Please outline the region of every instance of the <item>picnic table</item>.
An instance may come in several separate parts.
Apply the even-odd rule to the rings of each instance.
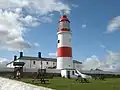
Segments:
[[[44,84],[50,80],[46,79],[46,75],[45,71],[43,72],[39,71],[41,70],[39,68],[37,74],[34,78],[33,80],[32,78],[32,82],[39,81],[42,83],[44,83]]]

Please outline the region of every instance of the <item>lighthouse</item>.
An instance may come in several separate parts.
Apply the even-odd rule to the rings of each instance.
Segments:
[[[69,18],[68,20],[67,15],[64,14],[63,17],[62,15],[59,21],[59,25],[57,35],[58,35],[57,48],[57,69],[72,69],[73,67],[72,52],[72,41],[71,43],[72,39],[72,33],[70,29],[70,24],[69,26],[70,23]]]

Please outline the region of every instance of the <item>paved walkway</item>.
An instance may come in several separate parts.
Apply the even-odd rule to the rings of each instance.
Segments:
[[[32,84],[27,84],[23,82],[12,80],[0,77],[0,90],[53,90],[51,89],[39,86],[31,85]]]

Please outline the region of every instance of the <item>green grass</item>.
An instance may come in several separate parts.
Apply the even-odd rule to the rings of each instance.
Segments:
[[[120,78],[108,79],[104,80],[106,81],[98,80],[91,80],[90,83],[80,83],[79,81],[75,81],[75,79],[69,79],[57,78],[53,78],[55,79],[50,79],[49,84],[32,83],[31,79],[22,79],[23,82],[30,83],[35,85],[47,87],[52,88],[58,90],[120,90]]]

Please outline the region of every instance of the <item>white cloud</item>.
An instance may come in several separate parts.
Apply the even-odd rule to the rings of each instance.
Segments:
[[[106,57],[107,57],[106,60],[101,60],[96,56],[94,55],[88,58],[83,62],[83,67],[84,65],[83,69],[86,70],[94,69],[98,68],[102,70],[109,71],[115,71],[120,72],[120,53],[116,53],[116,52],[109,51]]]
[[[106,49],[106,47],[105,46],[101,44],[100,47],[104,49]]]
[[[71,9],[70,8],[68,5],[64,4],[61,2],[60,1],[60,0],[59,1],[55,0],[13,0],[15,1],[11,0],[1,0],[0,3],[0,8],[5,8],[3,9],[10,8],[16,8],[17,7],[22,8],[23,7],[31,13],[31,12],[36,13],[43,14],[43,15],[48,13],[51,12],[55,11],[59,11],[59,12],[64,9],[68,12],[70,12]]]
[[[15,11],[17,13],[22,13],[22,8],[16,8]]]
[[[31,48],[32,45],[30,43],[26,42],[22,39],[15,39],[11,41],[7,41],[4,47],[7,47],[9,49],[7,50],[14,51],[21,51],[27,48]]]
[[[51,17],[55,15],[52,13],[48,15]]]
[[[72,4],[72,8],[73,7],[77,8],[79,6],[75,4]]]
[[[88,25],[84,24],[83,23],[82,28],[86,28],[87,26]]]
[[[0,41],[3,45],[3,46],[8,48],[8,50],[20,50],[28,47],[28,46],[30,47],[27,42],[25,42],[23,38],[24,32],[25,31],[24,24],[20,21],[22,17],[21,16],[20,14],[9,11],[7,11],[1,10],[0,15]],[[32,24],[32,21],[24,19],[24,21],[29,22]]]
[[[107,57],[106,60],[106,64],[110,65],[108,66],[110,67],[106,69],[113,71],[117,71],[120,72],[120,53],[111,51],[108,51],[108,53],[106,57]]]
[[[35,48],[36,47],[39,47],[40,46],[39,43],[34,43]]]
[[[40,21],[44,23],[51,23],[52,21],[51,17],[43,16],[45,17],[40,18],[41,20]]]
[[[40,23],[40,22],[49,23],[47,22],[52,22],[51,16],[53,15],[52,13],[56,11],[59,12],[64,9],[68,13],[69,13],[71,9],[70,8],[68,5],[56,0],[0,0],[0,41],[1,45],[7,48],[9,49],[7,50],[16,50],[20,51],[22,49],[29,48],[33,45],[25,41],[23,37],[27,31],[28,28],[31,27],[35,27],[41,24]]]
[[[30,16],[32,15],[27,15],[24,19],[23,17],[21,18],[20,19],[21,23],[25,25],[26,26],[31,26],[35,27],[39,25],[39,22],[37,22],[37,18]]]
[[[119,61],[120,63],[120,53],[115,52],[111,51],[108,51],[107,59],[109,64]]]
[[[83,69],[87,70],[99,68],[99,69],[107,71],[116,71],[120,72],[120,53],[111,51],[106,48],[106,46],[101,44],[100,47],[104,49],[105,49],[106,53],[107,51],[106,58],[105,60],[101,60],[96,56],[94,55],[88,58],[83,62],[83,67],[84,65]]]
[[[55,53],[49,53],[47,54],[51,57],[56,57],[57,56],[57,52]]]
[[[0,68],[5,68],[7,63],[9,62],[9,60],[5,58],[0,58]]]
[[[86,70],[95,69],[101,66],[103,62],[100,61],[97,56],[94,55],[90,57],[85,60],[83,64],[84,67],[82,67]]]
[[[107,53],[107,59],[109,62],[117,60],[120,60],[120,53],[111,51],[112,50],[108,50],[106,46],[101,44],[100,47],[104,49],[105,49],[105,50]]]
[[[115,31],[120,30],[120,16],[116,16],[118,17],[115,17],[110,21],[108,26],[107,33],[111,33]]]

